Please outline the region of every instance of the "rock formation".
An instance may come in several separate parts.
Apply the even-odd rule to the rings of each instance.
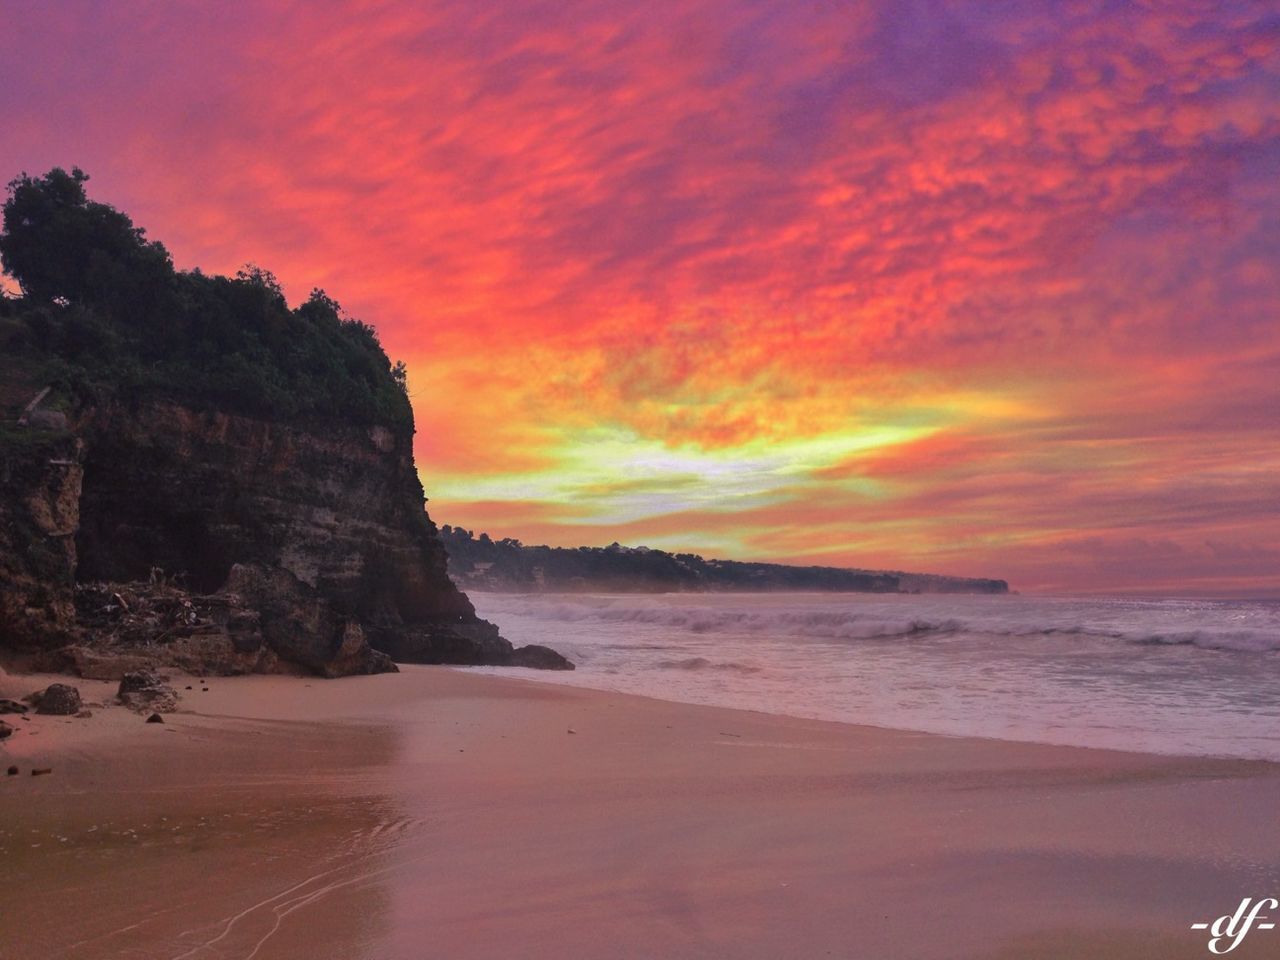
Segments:
[[[138,713],[171,713],[177,709],[179,702],[178,694],[172,687],[165,683],[161,676],[151,670],[142,670],[125,674],[121,679],[117,695],[121,704]]]
[[[64,642],[75,619],[73,596],[76,558],[75,540],[79,519],[79,503],[83,471],[80,461],[82,449],[79,439],[69,434],[12,428],[0,436],[0,646],[39,648]]]
[[[411,434],[338,422],[296,424],[192,408],[167,400],[110,401],[82,412],[65,432],[26,427],[25,443],[0,445],[0,535],[5,578],[0,585],[0,647],[62,652],[45,664],[100,676],[121,673],[94,655],[108,633],[113,657],[221,673],[270,672],[297,667],[326,677],[395,670],[394,661],[570,668],[569,662],[544,648],[517,652],[447,578],[445,551],[427,514],[411,451]],[[137,623],[132,636],[113,633],[101,613],[110,609],[127,621],[124,597],[96,583],[154,585],[156,576],[172,578],[189,609],[197,597],[203,612],[192,625],[154,617],[156,630]]]
[[[79,691],[76,687],[59,683],[54,683],[32,696],[38,714],[65,716],[72,716],[80,712],[82,708],[82,701]]]
[[[413,421],[401,365],[393,368],[371,327],[349,317],[320,290],[291,310],[274,276],[256,267],[230,278],[175,271],[163,245],[147,240],[124,214],[87,198],[83,172],[54,170],[42,178],[21,177],[11,183],[0,239],[0,261],[25,291],[21,299],[0,296],[0,654],[35,656],[42,664],[105,677],[156,663],[215,673],[296,670],[331,676],[395,670],[393,659],[422,663],[514,664],[571,669],[569,662],[544,648],[516,651],[449,580],[444,548],[428,515],[412,455]]]

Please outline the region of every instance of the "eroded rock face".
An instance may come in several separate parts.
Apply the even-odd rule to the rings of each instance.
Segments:
[[[513,648],[448,579],[445,550],[427,513],[412,457],[412,431],[334,422],[286,423],[196,409],[156,399],[106,402],[76,418],[74,430],[41,455],[4,459],[0,507],[12,542],[0,542],[7,577],[0,587],[0,645],[57,652],[55,665],[112,680],[137,665],[126,658],[212,673],[272,672],[300,668],[326,677],[394,670],[393,659],[425,663],[513,664]],[[186,623],[184,610],[150,609],[145,618],[105,597],[93,597],[93,609],[75,610],[74,584],[154,582],[157,569],[177,579],[189,608],[196,598],[204,607]],[[553,656],[525,655],[524,664],[562,668]],[[113,649],[95,654],[105,630]]]
[[[78,529],[83,446],[76,437],[32,431],[0,446],[0,646],[39,648],[64,644],[75,635],[75,613],[72,597],[76,566],[75,536]]]
[[[325,676],[394,672],[396,668],[390,657],[370,647],[360,622],[341,614],[317,591],[303,583],[288,570],[256,564],[237,564],[231,569],[222,593],[259,612],[255,621],[243,616],[238,622],[241,632],[234,634],[237,646],[248,649],[255,644],[267,644],[281,659]]]
[[[197,412],[172,403],[156,401],[106,406],[95,414],[87,446],[78,546],[80,579],[118,581],[145,578],[153,566],[185,575],[188,588],[209,594],[223,587],[234,563],[283,568],[343,613],[364,620],[397,615],[407,621],[474,616],[474,608],[447,578],[445,554],[423,509],[422,492],[413,465],[410,435],[395,437],[390,430],[335,423],[291,425],[216,412]]]

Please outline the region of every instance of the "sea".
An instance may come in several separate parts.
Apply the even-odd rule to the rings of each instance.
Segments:
[[[577,663],[575,672],[538,672],[538,680],[686,702],[906,730],[1167,754],[1280,760],[1280,601],[1081,598],[1014,595],[746,594],[472,594],[477,609],[517,645],[537,643],[554,647]]]

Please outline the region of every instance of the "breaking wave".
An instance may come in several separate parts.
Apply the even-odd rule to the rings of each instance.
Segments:
[[[653,665],[658,668],[673,669],[690,671],[703,670],[725,671],[744,674],[751,674],[761,672],[761,667],[735,662],[714,662],[702,657],[691,657],[678,660],[664,660],[658,661]]]
[[[1206,649],[1215,650],[1264,653],[1280,650],[1280,632],[1272,631],[1226,630],[1219,631],[1207,630],[1194,630],[1174,633],[1157,633],[1135,636],[1120,635],[1122,639],[1142,645],[1159,646],[1173,646],[1192,645]]]
[[[1067,604],[1063,610],[1052,603],[1010,604],[1009,609],[992,611],[989,607],[972,615],[929,616],[916,613],[903,617],[905,603],[880,599],[845,601],[840,609],[781,608],[747,609],[663,599],[505,597],[500,601],[505,613],[568,624],[628,625],[696,635],[719,634],[805,638],[826,641],[893,641],[936,640],[958,635],[1019,638],[1092,638],[1148,646],[1193,646],[1208,650],[1260,653],[1280,651],[1280,616],[1267,617],[1268,622],[1247,626],[1215,621],[1211,603],[1172,605],[1158,601],[1112,604],[1104,617],[1079,616],[1088,603]],[[668,663],[683,669],[706,669],[708,664]],[[932,600],[940,608],[948,605],[948,600]]]

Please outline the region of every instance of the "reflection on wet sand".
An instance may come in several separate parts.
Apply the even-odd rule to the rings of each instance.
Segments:
[[[11,782],[0,796],[0,859],[3,863],[6,955],[93,960],[163,957],[184,960],[281,956],[274,941],[293,926],[305,929],[309,957],[347,960],[375,952],[386,919],[385,852],[405,830],[407,822],[381,787],[381,774],[393,751],[391,730],[376,726],[347,727],[271,722],[236,722],[231,729],[181,728],[182,717],[171,721],[186,742],[116,745],[103,756],[69,756],[49,778]],[[34,786],[41,790],[36,803],[21,802]]]
[[[547,960],[611,958],[775,960],[780,957],[909,957],[913,960],[1143,960],[1205,956],[1206,940],[1190,924],[1220,916],[1243,897],[1270,894],[1280,873],[1280,834],[1260,828],[1259,813],[1280,805],[1280,767],[1273,763],[1156,756],[927,735],[679,704],[423,667],[391,675],[309,684],[290,678],[249,677],[220,682],[197,702],[203,712],[173,715],[158,729],[115,707],[82,722],[36,717],[1,750],[21,759],[25,775],[0,779],[0,956],[85,960]],[[1232,957],[1274,956],[1276,932],[1258,931]],[[53,775],[32,778],[28,768],[53,764]]]

